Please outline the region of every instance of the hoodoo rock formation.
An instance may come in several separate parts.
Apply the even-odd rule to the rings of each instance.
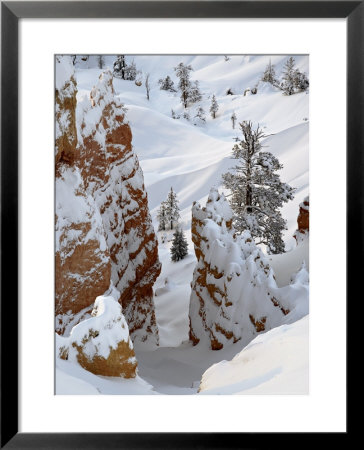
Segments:
[[[194,203],[192,210],[192,239],[194,243],[197,262],[193,278],[189,312],[190,324],[190,338],[195,345],[201,341],[208,342],[213,350],[218,350],[231,343],[241,340],[246,344],[252,340],[257,333],[270,329],[290,320],[290,313],[299,305],[308,305],[308,286],[305,266],[296,276],[294,284],[279,288],[276,283],[273,272],[263,252],[256,246],[248,231],[238,236],[232,227],[232,211],[224,196],[212,188],[205,207],[201,208],[198,203]]]
[[[88,98],[75,102],[76,88],[72,63],[67,57],[58,57],[56,66],[57,77],[56,144],[56,327],[59,334],[70,332],[70,328],[82,319],[89,317],[95,298],[105,292],[112,283],[120,294],[119,298],[133,341],[158,343],[158,331],[156,323],[152,287],[160,272],[157,242],[148,208],[148,203],[141,169],[137,157],[133,151],[131,130],[125,119],[125,110],[114,92],[111,71],[103,72]]]
[[[112,295],[107,296],[99,296],[96,300],[90,318],[81,322],[72,329],[70,336],[66,337],[57,336],[57,356],[62,359],[77,362],[85,369],[97,375],[110,376],[120,376],[124,378],[134,378],[137,373],[137,363],[131,340],[129,336],[128,326],[122,313],[120,304],[114,299]],[[114,288],[113,293],[118,292]]]

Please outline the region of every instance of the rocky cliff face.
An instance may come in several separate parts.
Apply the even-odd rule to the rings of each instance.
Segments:
[[[202,208],[195,203],[192,209],[192,239],[194,243],[197,262],[193,278],[189,312],[190,324],[190,338],[194,344],[207,341],[213,350],[218,350],[229,344],[242,339],[246,345],[258,333],[275,327],[288,320],[291,311],[298,306],[308,302],[308,285],[304,276],[305,268],[303,267],[295,279],[295,283],[279,289],[274,278],[274,274],[261,250],[257,247],[248,231],[238,236],[232,227],[232,212],[226,198],[215,190],[211,190],[206,206]]]
[[[152,286],[160,271],[156,238],[151,222],[141,168],[132,148],[132,136],[130,128],[125,119],[125,112],[113,89],[111,71],[103,72],[88,98],[84,98],[76,104],[74,100],[60,102],[56,114],[57,125],[56,148],[56,183],[56,302],[57,332],[70,332],[70,326],[89,316],[95,298],[105,292],[112,283],[120,293],[120,299],[133,341],[158,343],[158,332],[155,317]],[[57,87],[56,98],[75,98],[75,83],[71,68],[64,70],[69,65],[63,56],[58,69],[65,82]],[[71,84],[73,88],[72,94],[64,95],[63,90],[68,91]],[[62,120],[66,113],[70,120]]]

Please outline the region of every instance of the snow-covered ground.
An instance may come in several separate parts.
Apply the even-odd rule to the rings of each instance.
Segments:
[[[134,380],[117,380],[93,375],[76,365],[72,366],[63,361],[57,361],[57,393],[82,393],[125,394],[193,394],[197,393],[202,375],[206,372],[201,385],[201,393],[280,393],[298,370],[300,380],[290,386],[293,393],[307,392],[308,380],[307,353],[303,350],[307,342],[307,319],[257,337],[244,351],[239,342],[226,349],[212,351],[200,345],[193,347],[188,340],[188,311],[193,270],[196,263],[191,236],[191,207],[194,200],[204,205],[211,187],[222,188],[221,175],[234,165],[234,161],[230,158],[235,136],[239,136],[238,126],[232,128],[231,115],[235,112],[238,122],[249,120],[260,125],[267,136],[264,141],[265,150],[272,152],[284,166],[280,174],[281,180],[296,188],[295,198],[283,207],[282,214],[287,221],[287,230],[284,235],[287,253],[269,257],[279,286],[285,286],[305,259],[308,268],[308,243],[297,246],[293,234],[296,228],[299,205],[308,194],[308,176],[309,96],[307,92],[284,97],[281,91],[266,83],[258,82],[269,60],[275,65],[276,73],[279,77],[287,57],[280,55],[273,56],[235,55],[226,60],[224,55],[188,56],[128,56],[144,74],[150,73],[151,93],[148,102],[144,85],[138,86],[132,81],[114,79],[115,91],[127,109],[127,116],[133,135],[133,145],[143,170],[149,205],[156,231],[158,226],[156,215],[161,202],[165,200],[171,187],[177,194],[181,211],[181,223],[189,245],[189,255],[180,262],[172,262],[170,258],[172,232],[167,232],[167,242],[162,243],[162,236],[159,232],[159,257],[162,263],[162,272],[154,287],[156,312],[160,336],[160,348],[152,352],[135,348],[140,376]],[[189,109],[191,120],[171,118],[172,108],[177,115],[184,112],[178,94],[160,90],[158,80],[169,75],[177,86],[174,69],[181,61],[192,66],[191,80],[199,80],[203,98],[200,104],[206,112],[206,124],[193,125],[197,107],[192,105]],[[86,63],[77,67],[78,101],[89,94],[101,71],[90,61],[91,68],[86,68]],[[308,56],[294,56],[299,69],[308,73]],[[216,97],[219,107],[215,120],[210,117],[209,110],[213,93]],[[270,365],[266,359],[266,351],[274,349],[274,360]],[[257,95],[244,95],[244,91],[258,85]],[[105,56],[105,65],[111,68],[115,57]],[[287,351],[295,353],[296,357],[290,365]],[[241,370],[247,357],[251,362]],[[229,87],[235,95],[225,95]],[[230,363],[220,361],[233,359],[237,355]],[[221,363],[210,369],[211,364]]]

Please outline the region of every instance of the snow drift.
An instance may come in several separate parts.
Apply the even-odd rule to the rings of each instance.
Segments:
[[[222,361],[212,366],[203,374],[199,389],[200,394],[308,394],[309,346],[308,334],[309,326],[308,315],[300,320],[290,325],[283,325],[258,336],[230,361]]]

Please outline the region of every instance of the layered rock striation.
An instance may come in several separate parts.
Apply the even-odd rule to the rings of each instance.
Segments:
[[[56,64],[57,74],[56,79],[63,80],[56,85],[57,110],[56,115],[57,128],[56,133],[56,328],[59,333],[69,333],[71,327],[82,319],[89,317],[95,298],[105,292],[112,283],[120,293],[119,299],[133,340],[158,344],[158,331],[156,323],[153,298],[153,284],[160,272],[157,242],[148,208],[148,202],[141,169],[137,157],[133,151],[131,130],[125,118],[125,111],[113,88],[111,71],[103,72],[88,97],[75,103],[76,85],[71,62],[65,57],[60,57]]]
[[[192,239],[194,243],[197,263],[194,271],[189,311],[190,325],[190,339],[196,346],[200,341],[207,342],[213,350],[218,350],[229,344],[242,340],[246,344],[252,340],[257,333],[270,329],[292,319],[297,319],[297,314],[291,314],[300,305],[305,305],[301,310],[301,316],[308,307],[308,286],[305,266],[302,267],[293,284],[280,288],[276,284],[274,274],[265,256],[254,242],[249,232],[237,235],[232,226],[232,211],[224,196],[212,188],[205,207],[201,207],[198,203],[194,203],[192,210]]]

